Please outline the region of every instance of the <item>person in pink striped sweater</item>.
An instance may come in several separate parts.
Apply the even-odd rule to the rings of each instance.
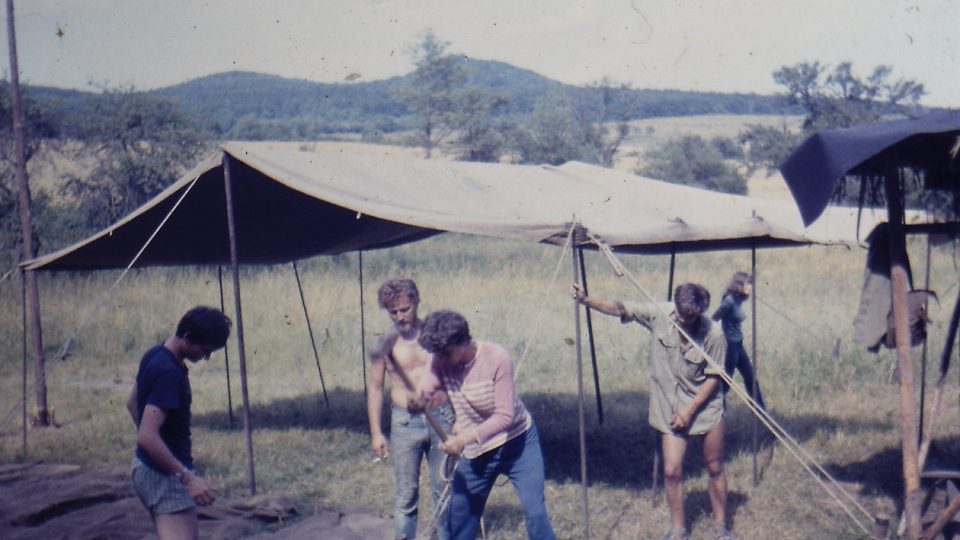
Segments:
[[[537,430],[533,419],[516,392],[514,384],[514,366],[509,352],[503,346],[487,341],[476,341],[471,337],[467,320],[457,312],[437,311],[425,317],[418,342],[432,357],[430,369],[420,380],[419,387],[422,399],[429,400],[435,392],[445,390],[456,412],[454,433],[439,447],[448,454],[461,457],[452,480],[451,502],[445,521],[450,540],[474,540],[478,533],[484,506],[495,481],[500,474],[508,476],[522,505],[528,539],[551,540],[555,538],[547,511],[544,492],[544,463]]]

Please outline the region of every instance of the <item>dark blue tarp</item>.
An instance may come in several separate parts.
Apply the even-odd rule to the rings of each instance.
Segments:
[[[930,114],[919,118],[860,125],[849,128],[824,131],[810,136],[785,160],[780,169],[798,206],[805,225],[814,222],[827,206],[840,180],[849,175],[864,177],[881,175],[892,168],[910,168],[924,172],[928,187],[960,184],[960,162],[957,158],[957,146],[960,133],[960,111],[944,111]]]

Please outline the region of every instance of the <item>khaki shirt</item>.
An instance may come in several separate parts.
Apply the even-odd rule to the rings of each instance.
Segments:
[[[715,369],[709,365],[701,353],[690,343],[681,343],[681,335],[672,322],[676,319],[675,305],[669,302],[659,303],[645,303],[623,302],[625,312],[621,319],[622,323],[637,322],[652,332],[650,359],[651,382],[649,410],[649,424],[662,433],[672,433],[669,423],[671,415],[689,405],[702,385],[706,383],[709,375],[718,375],[723,365],[726,349],[726,342],[719,324],[714,324],[707,315],[702,314],[697,329],[689,335],[720,367]],[[718,388],[694,416],[687,434],[700,435],[709,432],[721,421],[724,411],[723,392]]]

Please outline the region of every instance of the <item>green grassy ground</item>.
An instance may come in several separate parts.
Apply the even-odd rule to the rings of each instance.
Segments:
[[[304,515],[322,508],[365,507],[388,514],[392,508],[393,479],[389,466],[371,461],[366,424],[362,351],[390,322],[376,304],[376,286],[387,277],[403,275],[417,279],[422,295],[421,313],[445,307],[465,313],[477,338],[498,341],[516,353],[519,392],[539,424],[546,462],[548,506],[560,538],[583,537],[584,520],[578,451],[576,359],[572,302],[567,293],[572,272],[570,254],[553,247],[448,235],[407,246],[363,254],[363,337],[357,254],[306,260],[299,267],[329,403],[325,403],[291,266],[245,269],[242,295],[258,493],[291,497]],[[898,409],[891,351],[870,355],[850,342],[851,324],[857,305],[866,252],[841,248],[812,247],[758,251],[758,309],[745,326],[749,345],[752,320],[757,320],[757,368],[769,409],[788,431],[871,512],[897,513],[900,487]],[[151,269],[129,273],[109,296],[106,292],[120,273],[54,274],[41,277],[45,345],[49,359],[48,388],[58,428],[29,430],[28,455],[22,454],[18,402],[21,393],[22,347],[19,281],[0,283],[0,415],[0,462],[37,461],[124,465],[131,457],[135,434],[124,407],[142,351],[166,337],[183,311],[196,303],[220,304],[217,270],[205,269]],[[636,325],[624,326],[610,317],[593,317],[604,419],[600,424],[588,355],[584,355],[591,538],[659,538],[669,521],[665,503],[652,497],[651,468],[655,436],[646,424],[648,336]],[[791,455],[778,447],[758,486],[753,486],[752,419],[746,407],[731,396],[726,443],[732,527],[743,539],[860,538],[864,534]],[[195,456],[200,467],[226,497],[243,498],[247,484],[236,340],[227,349],[235,425],[230,426],[224,352],[193,368]],[[956,271],[952,246],[933,249],[931,286],[942,298],[931,310],[934,320],[926,376],[927,404],[956,290]],[[700,281],[718,298],[732,271],[750,268],[750,252],[679,254],[675,282]],[[688,519],[695,538],[707,538],[710,517],[700,446],[692,444],[685,463]],[[521,514],[509,484],[496,487],[486,510],[487,539],[522,537]],[[592,251],[586,255],[591,294],[603,297],[642,298],[631,282],[614,276],[604,259]],[[666,297],[669,257],[624,255],[623,262],[653,296]],[[960,455],[957,377],[950,376],[936,444],[941,455]],[[925,244],[910,244],[918,285],[923,285]],[[72,354],[66,362],[54,358],[69,336],[74,336]],[[233,296],[225,275],[227,313],[233,314]]]

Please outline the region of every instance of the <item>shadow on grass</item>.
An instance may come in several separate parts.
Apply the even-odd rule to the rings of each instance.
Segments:
[[[855,482],[862,486],[861,493],[871,496],[883,496],[896,502],[896,514],[903,513],[903,493],[904,493],[902,452],[900,446],[885,448],[861,461],[847,464],[828,463],[823,466],[828,472],[840,481]],[[960,471],[960,437],[934,438],[931,445],[924,471],[943,470]],[[921,483],[925,498],[924,507],[928,507],[937,489],[944,489],[943,479],[922,479]]]
[[[592,483],[602,483],[612,486],[645,489],[652,487],[652,467],[658,435],[647,423],[647,392],[640,391],[603,394],[604,424],[599,424],[594,396],[586,396],[585,412],[588,480]],[[368,432],[365,397],[362,391],[338,388],[328,391],[329,408],[319,392],[254,405],[251,410],[253,429],[299,429],[312,430],[343,429],[365,437]],[[581,478],[579,448],[578,411],[576,396],[568,393],[523,393],[521,397],[537,423],[543,449],[547,478],[559,482],[579,482]],[[800,415],[778,419],[798,442],[831,431],[841,431],[847,434],[889,428],[887,424],[865,421],[849,421],[817,415]],[[744,407],[733,406],[727,413],[726,454],[728,458],[752,450],[752,417]],[[684,464],[684,473],[687,477],[705,474],[702,452],[702,437],[691,438]],[[227,411],[194,415],[194,425],[213,430],[231,430]],[[242,416],[237,405],[233,430],[242,430]],[[389,413],[386,409],[383,426],[389,430]],[[862,474],[869,476],[869,466]]]

